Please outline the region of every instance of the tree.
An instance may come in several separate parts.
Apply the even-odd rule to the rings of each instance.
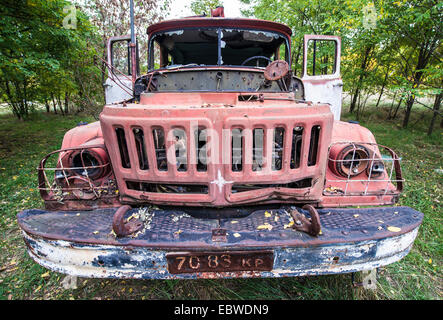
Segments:
[[[399,100],[396,108],[391,108],[390,117],[395,117],[403,101],[406,101],[405,115],[403,121],[403,128],[408,125],[412,107],[419,92],[423,91],[424,84],[430,76],[430,70],[436,66],[441,66],[441,43],[443,33],[441,27],[443,2],[435,0],[420,0],[416,1],[402,0],[395,1],[369,0],[343,0],[339,1],[325,0],[240,0],[250,5],[249,9],[243,11],[244,15],[284,23],[290,26],[293,31],[292,50],[292,67],[296,75],[301,75],[302,38],[304,34],[332,34],[342,36],[342,55],[341,66],[344,90],[351,95],[350,110],[359,117],[370,94],[378,94],[377,107],[385,91],[396,91],[395,97]],[[368,23],[370,16],[373,23]]]
[[[197,15],[202,15],[206,14],[208,16],[212,15],[211,14],[211,9],[214,9],[219,6],[223,6],[223,2],[219,0],[193,0],[190,5],[190,7],[193,13]]]
[[[109,37],[130,34],[130,0],[123,1],[111,0],[84,0],[83,8],[90,16],[91,23],[96,26],[101,39],[100,47],[96,50],[101,53],[102,60],[106,60],[106,42]],[[163,20],[169,7],[170,0],[157,1],[155,0],[134,0],[134,22],[138,45],[140,53],[140,66],[142,72],[147,70],[147,63],[148,39],[146,30],[149,25]],[[102,66],[102,83],[104,84],[106,75],[104,66]]]
[[[41,0],[8,0],[3,2],[0,11],[1,16],[0,25],[0,91],[15,115],[21,120],[27,117],[35,102],[44,102],[48,112],[49,100],[53,103],[54,110],[63,113],[68,112],[69,97],[77,88],[72,76],[72,62],[82,57],[89,56],[91,52],[85,41],[93,39],[92,27],[83,13],[79,12],[76,17],[77,26],[74,30],[63,27],[63,22],[66,15],[64,9],[72,3],[62,0],[47,1]]]
[[[412,108],[415,101],[417,92],[420,88],[426,75],[425,70],[436,53],[439,46],[443,38],[443,34],[441,28],[441,22],[443,19],[443,4],[437,0],[430,0],[412,1],[402,0],[404,1],[388,2],[384,3],[384,6],[386,14],[380,19],[380,26],[387,35],[395,39],[399,49],[399,52],[404,69],[404,77],[409,86],[408,91],[409,91],[403,123],[405,129],[408,125]]]

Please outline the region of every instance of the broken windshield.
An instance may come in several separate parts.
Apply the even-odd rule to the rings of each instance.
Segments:
[[[287,39],[282,35],[278,33],[259,30],[253,30],[226,28],[197,28],[193,29],[184,29],[154,34],[150,42],[149,69],[170,68],[185,66],[213,66],[217,65],[236,66],[246,66],[265,67],[272,61],[280,59],[286,60],[289,64],[288,44]]]

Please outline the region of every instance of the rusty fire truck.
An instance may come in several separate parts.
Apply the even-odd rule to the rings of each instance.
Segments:
[[[79,277],[160,279],[185,278],[280,277],[348,273],[374,269],[400,260],[410,251],[424,215],[409,207],[395,206],[403,187],[400,159],[390,148],[377,144],[372,133],[357,123],[340,121],[342,94],[340,71],[341,40],[338,36],[305,35],[303,51],[303,73],[297,77],[291,69],[291,29],[285,25],[265,20],[224,17],[223,8],[216,8],[209,17],[193,17],[159,22],[148,27],[148,73],[139,75],[139,55],[134,35],[110,38],[108,42],[108,78],[106,82],[106,103],[97,122],[78,126],[66,132],[60,149],[47,155],[38,165],[38,186],[46,208],[24,210],[17,215],[29,254],[37,263],[51,270]]]

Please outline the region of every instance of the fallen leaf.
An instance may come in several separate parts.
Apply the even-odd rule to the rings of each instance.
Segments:
[[[93,234],[98,234],[100,232],[98,231],[94,231]]]
[[[382,230],[383,229],[380,225],[378,228],[378,230]]]
[[[273,226],[267,223],[264,224],[257,227],[258,230],[269,229],[267,230],[272,230],[273,227],[271,227]]]
[[[234,220],[230,222],[232,223],[230,224],[234,224],[240,222],[236,220]]]
[[[387,229],[392,232],[400,232],[401,230],[402,229],[397,227],[391,226],[390,225]]]
[[[264,217],[271,217],[271,214],[269,212],[265,211],[264,215],[266,216]]]
[[[355,218],[359,217],[359,214],[355,214],[353,215],[354,217]]]
[[[380,220],[377,221],[380,223],[384,223],[384,221]]]
[[[49,277],[49,271],[41,275],[42,279],[43,278]]]
[[[432,260],[431,257],[428,261],[429,264],[432,264]]]
[[[291,227],[292,227],[293,224],[294,226],[294,221],[290,221],[290,223],[284,225],[284,229]]]
[[[237,238],[241,236],[239,233],[234,233],[233,236]]]

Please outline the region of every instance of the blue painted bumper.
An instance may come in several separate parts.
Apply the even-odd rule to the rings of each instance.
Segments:
[[[398,261],[408,253],[417,235],[424,214],[407,207],[380,207],[365,209],[319,209],[323,232],[317,238],[290,228],[292,218],[284,208],[270,211],[259,210],[246,217],[229,219],[198,219],[178,211],[152,210],[142,231],[135,235],[117,239],[112,233],[112,216],[116,209],[108,209],[78,212],[52,212],[40,210],[28,210],[18,213],[18,219],[30,256],[38,263],[52,270],[82,277],[91,277],[165,279],[171,278],[270,277],[314,275],[353,272],[372,269]],[[249,251],[270,250],[274,253],[273,269],[268,271],[202,272],[179,274],[169,273],[166,257],[169,253],[213,252]],[[226,241],[214,241],[212,232],[216,228],[226,230]],[[129,215],[140,209],[135,209]]]

